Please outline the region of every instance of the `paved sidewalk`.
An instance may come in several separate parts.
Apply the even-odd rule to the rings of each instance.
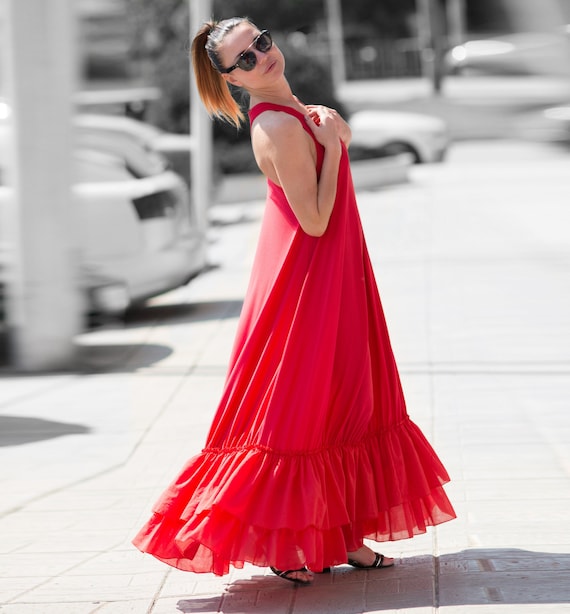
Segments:
[[[126,323],[80,336],[80,358],[75,372],[32,376],[3,376],[0,385],[0,614],[159,614],[182,613],[343,614],[406,612],[417,614],[548,614],[570,612],[570,285],[570,180],[567,154],[542,146],[500,142],[455,145],[445,165],[412,169],[410,183],[379,190],[359,191],[359,203],[411,415],[433,443],[453,477],[448,489],[459,518],[412,540],[381,545],[381,550],[399,560],[393,569],[365,573],[344,566],[317,578],[313,586],[298,588],[271,575],[267,570],[249,566],[222,578],[175,571],[133,549],[129,541],[148,514],[153,501],[186,460],[201,447],[223,384],[225,369],[255,247],[263,203],[253,202],[213,207],[211,255],[216,266],[184,288],[158,298]]]

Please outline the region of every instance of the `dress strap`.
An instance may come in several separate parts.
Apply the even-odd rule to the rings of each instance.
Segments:
[[[252,122],[262,113],[269,110],[284,112],[288,113],[296,117],[304,122],[304,114],[297,110],[291,107],[274,103],[266,102],[262,102],[257,104],[249,110],[249,114],[250,122]]]

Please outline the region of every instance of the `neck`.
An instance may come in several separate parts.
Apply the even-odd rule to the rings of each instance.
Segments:
[[[301,107],[302,105],[297,98],[292,92],[287,81],[279,87],[263,90],[250,90],[250,107],[252,107],[259,103],[266,102],[293,107]]]

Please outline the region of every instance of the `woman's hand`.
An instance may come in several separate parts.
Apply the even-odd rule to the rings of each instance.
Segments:
[[[308,123],[319,143],[326,147],[328,142],[327,139],[332,136],[327,129],[335,130],[335,138],[342,140],[347,148],[351,140],[351,130],[348,124],[340,115],[336,110],[322,105],[306,105]]]

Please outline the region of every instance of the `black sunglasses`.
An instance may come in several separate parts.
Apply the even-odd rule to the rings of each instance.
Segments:
[[[237,62],[232,66],[226,69],[220,69],[220,73],[229,73],[235,69],[239,68],[245,71],[250,71],[254,69],[257,63],[257,56],[251,49],[253,46],[259,52],[266,53],[272,48],[273,43],[271,35],[268,30],[262,30],[259,35],[255,38],[247,49],[241,53]]]

